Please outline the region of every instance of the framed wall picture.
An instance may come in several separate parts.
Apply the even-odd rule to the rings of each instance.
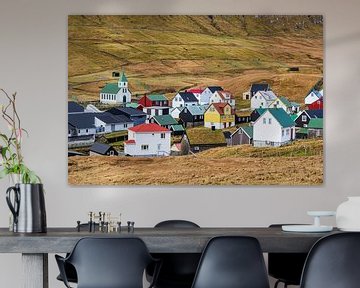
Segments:
[[[323,79],[323,17],[319,15],[207,15],[95,16],[73,15],[68,17],[68,183],[73,185],[319,185],[323,183],[324,88]]]

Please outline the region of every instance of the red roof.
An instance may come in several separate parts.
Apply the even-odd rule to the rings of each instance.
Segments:
[[[124,142],[126,143],[124,144],[135,144],[135,140],[128,140]]]
[[[203,91],[203,89],[189,89],[187,90],[186,91],[186,92],[195,93],[202,93]]]
[[[127,129],[135,132],[145,133],[150,132],[171,132],[170,130],[159,125],[155,123],[151,123],[147,124],[141,124]]]
[[[212,104],[214,107],[221,115],[224,114],[224,107],[228,105],[231,107],[230,104],[226,103],[212,103]],[[232,109],[231,114],[234,114],[234,112]]]

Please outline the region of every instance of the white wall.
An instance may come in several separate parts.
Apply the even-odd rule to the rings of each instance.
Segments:
[[[136,222],[136,226],[151,226],[166,218],[185,218],[196,221],[202,226],[265,226],[277,222],[306,222],[312,220],[304,214],[311,209],[333,209],[349,195],[360,195],[358,184],[360,154],[358,150],[360,139],[359,126],[360,116],[358,112],[360,101],[359,92],[355,88],[359,84],[360,66],[360,21],[358,15],[360,4],[359,0],[317,0],[292,1],[282,0],[253,0],[249,1],[225,0],[180,0],[176,1],[162,0],[115,1],[104,0],[2,0],[0,4],[0,86],[9,91],[17,91],[19,96],[19,108],[25,128],[30,132],[30,138],[25,141],[24,150],[27,162],[42,177],[47,192],[46,197],[49,226],[73,226],[78,219],[85,220],[88,210],[102,210],[123,213],[125,220],[130,219]],[[67,125],[66,121],[67,97],[67,14],[165,14],[293,14],[304,13],[325,15],[325,41],[326,117],[325,184],[319,187],[176,187],[70,187],[67,183]],[[0,277],[3,287],[20,287],[20,256],[1,254],[0,259]],[[4,179],[0,184],[3,196],[0,206],[0,227],[8,224],[8,210],[5,203],[5,188],[9,185]],[[63,287],[54,280],[56,272],[54,257],[50,255],[50,287]]]

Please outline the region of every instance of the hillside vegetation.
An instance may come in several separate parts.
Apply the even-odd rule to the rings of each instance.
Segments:
[[[76,185],[179,185],[271,185],[319,185],[323,183],[323,169],[322,140],[312,140],[307,141],[298,141],[291,145],[279,148],[263,148],[257,149],[247,146],[243,146],[216,148],[199,153],[194,156],[184,156],[155,158],[109,157],[105,156],[75,157],[68,158],[68,178],[69,184]]]
[[[125,70],[134,96],[152,92],[165,93],[169,98],[173,97],[175,92],[182,89],[212,85],[220,85],[236,95],[238,108],[245,106],[240,99],[251,83],[261,81],[268,81],[276,92],[298,102],[303,102],[303,98],[309,89],[322,77],[323,61],[323,29],[321,16],[149,16],[69,16],[68,51],[68,64],[69,98],[75,97],[81,101],[98,100],[99,90],[108,82],[117,81],[111,78],[112,71]],[[289,72],[288,67],[300,67],[300,72]]]

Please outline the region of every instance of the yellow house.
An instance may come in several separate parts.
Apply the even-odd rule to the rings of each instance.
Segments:
[[[235,125],[235,114],[230,104],[226,103],[212,103],[205,112],[204,117],[204,126],[209,128],[216,129],[220,129],[230,127]]]

